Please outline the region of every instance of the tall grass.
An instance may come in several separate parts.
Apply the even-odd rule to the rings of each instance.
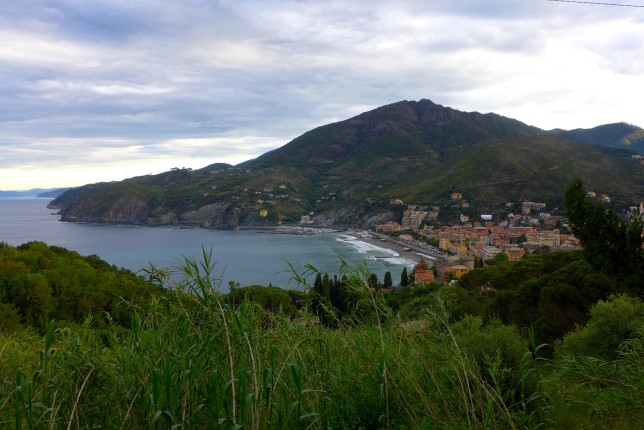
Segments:
[[[403,324],[389,309],[380,295],[366,288],[367,268],[356,268],[347,281],[361,298],[352,315],[341,317],[331,313],[334,328],[325,328],[317,317],[304,309],[293,320],[280,313],[270,313],[247,301],[234,309],[224,301],[211,253],[205,251],[200,261],[186,259],[180,269],[184,280],[173,283],[166,272],[149,273],[157,282],[172,283],[169,294],[152,299],[145,307],[132,307],[133,323],[131,328],[91,329],[91,321],[77,328],[48,326],[44,338],[29,332],[16,336],[2,334],[0,348],[0,427],[16,429],[121,428],[309,429],[340,428],[535,428],[549,425],[542,413],[535,413],[536,395],[546,402],[540,373],[524,339],[512,328],[470,317],[456,323],[449,321],[446,305],[438,301],[416,322]]]

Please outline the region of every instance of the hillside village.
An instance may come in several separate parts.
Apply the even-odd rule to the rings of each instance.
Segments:
[[[521,202],[521,214],[510,212],[505,219],[494,222],[492,215],[481,214],[480,220],[472,220],[464,214],[460,214],[460,225],[446,225],[440,226],[437,222],[440,206],[426,207],[410,204],[404,212],[400,223],[392,221],[376,226],[376,232],[395,237],[399,245],[412,247],[416,251],[432,253],[428,258],[434,261],[435,271],[420,270],[415,276],[416,284],[439,281],[447,284],[454,279],[459,279],[466,273],[474,269],[478,262],[484,264],[493,260],[500,254],[504,254],[509,261],[517,261],[537,250],[553,252],[560,250],[580,249],[579,241],[568,230],[565,217],[552,215],[546,211],[546,204],[541,202]],[[631,219],[638,214],[644,213],[644,202],[638,206],[631,206],[624,214]],[[598,194],[589,190],[587,197],[610,203],[610,197],[604,193]],[[459,191],[451,194],[452,201],[461,202],[461,208],[468,208],[468,204],[462,200],[463,196]],[[393,200],[392,204],[404,204],[399,200]],[[514,205],[508,202],[508,207]]]

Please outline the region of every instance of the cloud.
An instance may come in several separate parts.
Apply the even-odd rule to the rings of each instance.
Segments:
[[[7,3],[0,14],[0,187],[18,189],[49,176],[33,171],[52,172],[43,187],[63,180],[65,166],[78,171],[91,164],[86,176],[72,176],[81,182],[92,182],[110,175],[143,174],[166,168],[170,159],[187,163],[238,162],[279,146],[317,126],[346,118],[388,103],[425,98],[458,109],[500,113],[543,128],[589,127],[614,121],[640,122],[638,102],[644,95],[644,87],[640,81],[644,44],[641,40],[644,10],[538,1],[491,0],[487,2],[347,1],[238,1],[182,0],[174,2],[107,0],[80,2],[76,0],[30,0]]]

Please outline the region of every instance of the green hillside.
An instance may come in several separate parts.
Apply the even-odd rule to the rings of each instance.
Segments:
[[[489,113],[463,112],[422,100],[400,102],[378,108],[347,120],[319,127],[304,134],[280,148],[237,166],[212,165],[200,170],[178,169],[161,174],[128,179],[122,182],[90,185],[69,191],[51,203],[61,210],[62,220],[148,224],[190,224],[211,227],[229,227],[297,222],[302,215],[312,212],[332,221],[364,226],[373,217],[386,212],[388,201],[395,198],[419,204],[445,205],[452,191],[461,191],[475,210],[492,210],[499,205],[525,200],[546,201],[550,208],[559,207],[565,186],[574,178],[581,177],[591,190],[610,195],[615,204],[624,205],[644,199],[644,165],[628,150],[587,145],[602,140],[603,136],[635,142],[636,130],[629,126],[605,126],[583,131],[547,132],[512,119]]]
[[[608,193],[623,204],[641,199],[644,180],[644,170],[639,162],[622,155],[609,153],[607,149],[590,147],[552,136],[537,136],[515,141],[497,141],[476,147],[468,154],[434,175],[428,175],[409,189],[411,199],[418,201],[427,190],[436,190],[433,196],[440,197],[441,190],[460,190],[472,200],[485,205],[501,204],[507,201],[531,200],[535,198],[547,202],[549,207],[561,206],[564,189],[574,178],[582,178],[589,189]]]
[[[639,127],[622,122],[622,123],[607,124],[588,129],[578,129],[567,131],[557,129],[556,133],[565,138],[571,140],[590,145],[602,146],[616,148],[628,149],[644,155],[644,129]]]

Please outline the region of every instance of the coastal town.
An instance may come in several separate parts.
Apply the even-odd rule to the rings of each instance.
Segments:
[[[569,230],[566,217],[556,208],[550,212],[544,202],[525,201],[518,204],[507,203],[508,213],[502,218],[488,214],[481,214],[477,219],[460,212],[457,223],[442,225],[439,221],[440,206],[426,206],[408,203],[400,221],[388,221],[368,230],[350,229],[348,233],[365,242],[392,249],[408,259],[417,262],[423,259],[428,269],[418,268],[414,270],[415,285],[432,282],[447,283],[458,279],[476,267],[502,260],[517,261],[536,252],[540,253],[580,249],[580,242]],[[276,228],[276,233],[309,235],[347,233],[344,229],[317,225],[312,214],[302,215],[298,225],[282,225]],[[461,192],[455,192],[450,195],[452,206],[467,210],[470,206]],[[644,202],[637,206],[632,206],[621,212],[623,216],[631,220],[644,212]],[[586,197],[607,204],[611,202],[609,194],[588,191]],[[398,206],[405,204],[396,198],[389,203]],[[513,212],[509,209],[520,207],[520,212]]]

